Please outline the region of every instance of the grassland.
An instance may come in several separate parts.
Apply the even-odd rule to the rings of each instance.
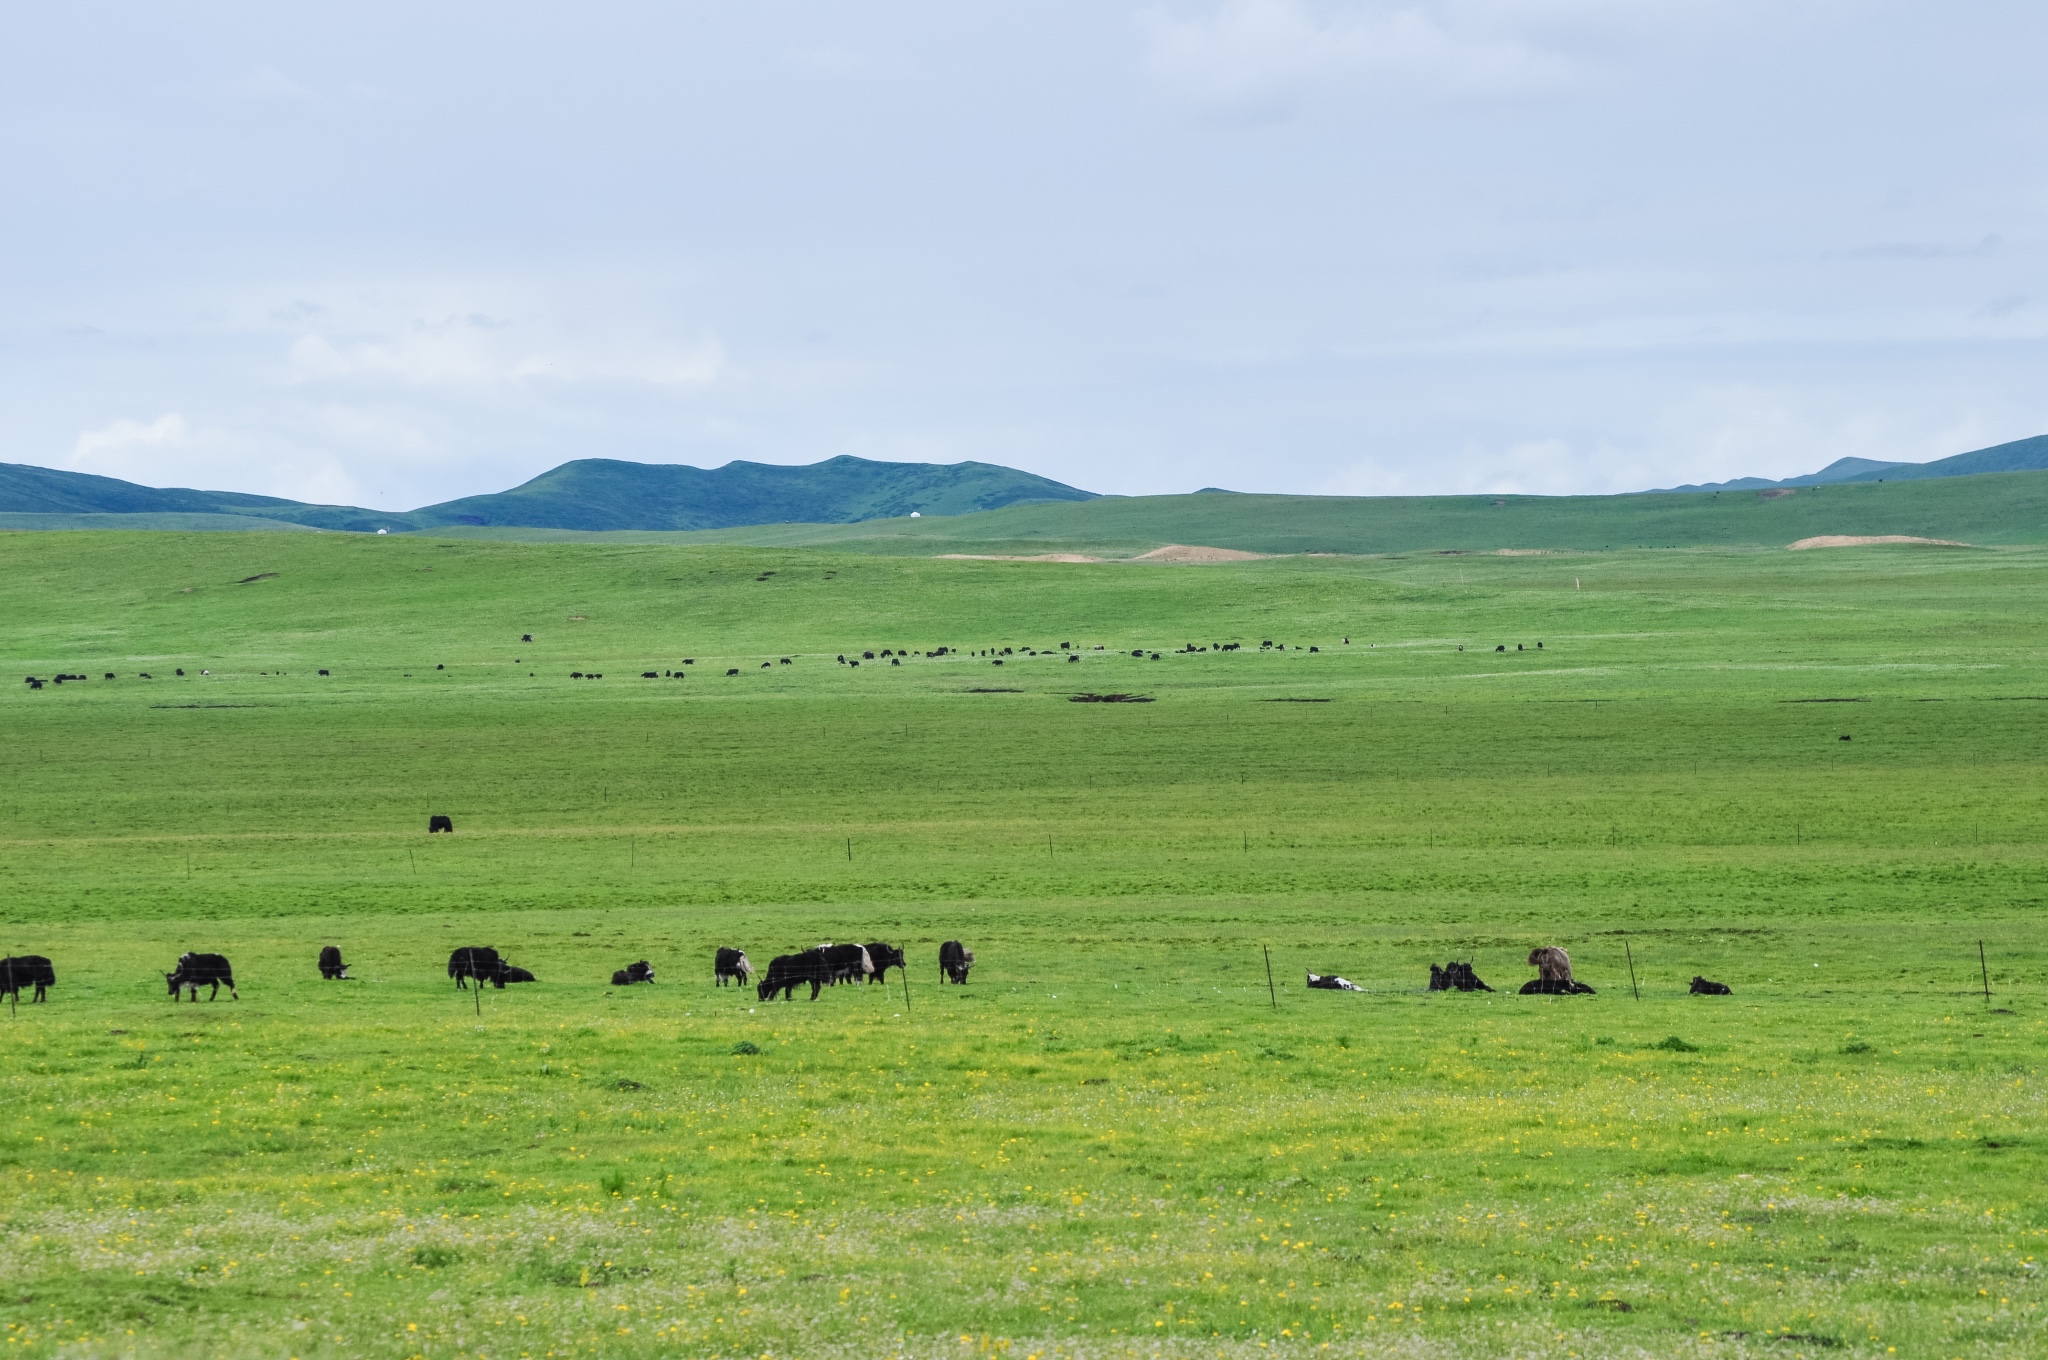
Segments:
[[[1197,568],[932,561],[757,547],[491,543],[305,535],[0,535],[0,651],[11,674],[89,673],[88,682],[0,688],[3,948],[55,957],[60,987],[11,1018],[0,1073],[0,1319],[19,1354],[461,1355],[2038,1355],[2045,1025],[2042,549],[1622,552],[1556,557],[1300,558]],[[708,950],[878,937],[911,947],[911,983],[775,1005],[709,986]],[[230,954],[243,999],[170,1005],[159,972],[188,947]],[[471,999],[439,967],[454,943],[493,943],[544,980]],[[1514,997],[1534,943],[1566,945],[1597,997]],[[1472,957],[1496,996],[1425,995],[1428,962]],[[936,986],[935,945],[955,937],[980,955],[968,988]],[[312,958],[338,942],[360,981],[321,984]],[[1352,977],[1364,995],[1304,992],[1304,969]],[[661,981],[615,991],[610,970],[645,956]],[[1695,971],[1733,983],[1733,999],[1687,997]],[[1150,704],[1070,704],[1077,691],[1143,693]],[[455,837],[424,835],[429,811],[455,816]],[[939,645],[1010,656],[926,658]]]

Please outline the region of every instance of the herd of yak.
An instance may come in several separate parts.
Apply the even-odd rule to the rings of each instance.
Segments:
[[[720,946],[714,956],[714,985],[755,985],[760,1000],[793,999],[796,989],[808,983],[813,1001],[824,987],[843,983],[884,982],[889,968],[906,969],[903,949],[878,941],[865,944],[826,944],[773,958],[757,985],[755,969],[743,950]],[[446,971],[460,989],[489,983],[496,988],[536,980],[532,971],[510,964],[493,947],[465,946],[452,951]],[[183,991],[196,1003],[201,986],[210,986],[209,1000],[216,999],[223,984],[238,999],[230,962],[221,954],[190,952],[179,956],[176,969],[165,976],[173,1000]],[[38,954],[0,958],[0,997],[17,1002],[23,990],[32,991],[32,1002],[43,1002],[56,980],[51,960]],[[1570,957],[1564,949],[1548,945],[1531,951],[1527,961],[1539,974],[1520,989],[1522,994],[1593,994],[1594,988],[1573,978]],[[1492,992],[1467,961],[1430,966],[1429,991]],[[941,944],[938,958],[943,980],[964,986],[976,956],[956,940]],[[317,966],[324,980],[346,980],[350,975],[337,946],[321,948]],[[611,974],[614,987],[654,982],[653,965],[641,959]],[[1309,972],[1306,986],[1315,990],[1362,991],[1345,978]],[[1690,991],[1700,995],[1731,995],[1729,986],[1695,975]]]
[[[905,951],[882,941],[864,945],[831,943],[774,958],[757,989],[760,1000],[770,1000],[778,990],[789,1000],[797,987],[809,982],[814,1001],[823,987],[843,982],[885,981],[888,968],[905,969]],[[509,984],[537,981],[533,972],[509,963],[494,947],[464,946],[451,952],[446,972],[461,990],[489,983],[500,990]],[[230,961],[222,954],[189,952],[178,957],[176,969],[164,975],[173,1000],[183,992],[196,1003],[200,987],[210,987],[208,1000],[216,999],[223,985],[234,999],[239,999]],[[42,1002],[56,981],[52,961],[38,954],[0,958],[0,999],[18,1001],[22,990],[32,991],[31,1002]],[[715,985],[752,983],[756,971],[744,951],[721,946],[714,956]],[[946,941],[939,949],[941,976],[949,983],[966,985],[975,954],[957,941]],[[318,955],[318,969],[323,980],[347,980],[350,976],[339,947],[327,944]],[[650,963],[641,959],[610,975],[614,987],[654,982],[656,973]]]

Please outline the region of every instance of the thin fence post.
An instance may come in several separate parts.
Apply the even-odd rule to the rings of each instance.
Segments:
[[[1991,993],[1988,982],[1988,964],[1986,960],[1984,944],[1980,938],[1979,942],[1980,958],[1980,973],[1982,977],[1984,993],[1987,1004],[1991,999]]]
[[[1262,945],[1269,985],[1269,996],[1271,1000],[1273,1009],[1277,1010],[1277,993],[1274,983],[1270,958],[1270,947]]]
[[[1640,991],[1633,966],[1632,951],[1627,940],[1624,940],[1625,952],[1627,957],[1632,987],[1636,1000],[1640,1001]]]
[[[912,1007],[908,979],[908,968],[907,963],[899,969],[905,997],[906,1017],[910,1015]]]

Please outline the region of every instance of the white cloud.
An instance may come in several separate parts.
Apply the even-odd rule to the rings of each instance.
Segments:
[[[122,418],[96,429],[82,432],[76,438],[66,466],[71,470],[132,480],[164,465],[165,454],[186,443],[191,433],[183,416],[171,411],[148,423]]]
[[[1448,96],[1511,93],[1552,86],[1568,76],[1570,67],[1562,55],[1539,46],[1511,20],[1529,17],[1533,6],[1492,6],[1428,0],[1405,4],[1369,3],[1342,7],[1313,6],[1305,0],[1226,0],[1212,11],[1184,18],[1156,9],[1147,18],[1151,66],[1156,78],[1204,103],[1228,108],[1253,109],[1283,105],[1308,87],[1331,82]]]
[[[709,334],[688,342],[609,335],[594,338],[533,334],[535,327],[498,321],[480,312],[416,321],[397,334],[386,337],[336,341],[322,334],[306,334],[293,343],[289,353],[295,376],[310,381],[356,377],[394,379],[409,385],[473,387],[509,383],[548,381],[564,383],[629,382],[668,388],[699,387],[713,382],[727,366],[723,344]]]

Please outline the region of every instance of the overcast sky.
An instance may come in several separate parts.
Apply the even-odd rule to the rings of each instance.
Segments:
[[[509,486],[570,458],[804,463],[831,456],[1007,463],[1101,492],[1598,492],[1815,469],[1843,455],[1918,461],[2048,431],[2048,7],[2037,0],[1256,0],[746,3],[3,4],[0,34],[0,460],[395,509]]]

